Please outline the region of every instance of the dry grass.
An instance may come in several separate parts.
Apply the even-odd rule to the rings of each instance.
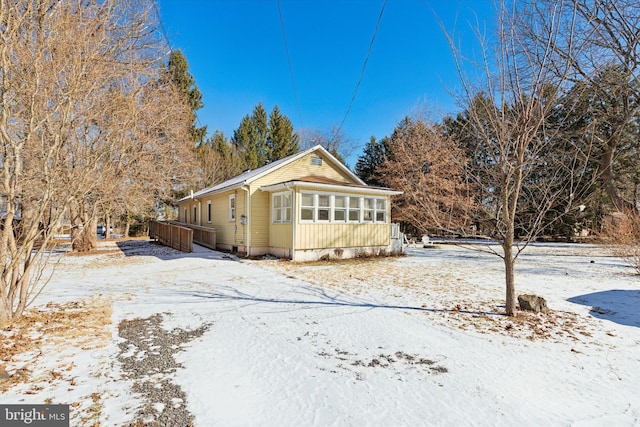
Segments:
[[[4,326],[0,332],[0,347],[2,351],[0,358],[0,370],[6,369],[7,364],[25,363],[22,367],[16,368],[8,378],[0,379],[0,391],[4,392],[17,384],[28,382],[41,381],[43,378],[32,378],[31,371],[28,367],[37,364],[39,357],[45,353],[47,348],[63,345],[72,345],[87,351],[105,346],[111,338],[111,333],[108,327],[111,323],[111,317],[112,311],[111,304],[101,300],[90,300],[61,304],[49,303],[44,307],[29,310],[19,321]],[[62,372],[71,370],[74,366],[62,364],[58,369],[50,372],[51,380],[55,380],[65,377]],[[24,361],[26,355],[31,355],[30,360]]]
[[[324,261],[309,263],[299,263],[272,260],[254,261],[260,265],[278,270],[289,277],[305,281],[321,288],[332,289],[348,295],[363,296],[379,290],[392,297],[417,302],[415,309],[422,309],[431,322],[444,326],[486,334],[498,334],[519,339],[564,341],[568,338],[572,341],[583,342],[591,337],[591,331],[594,325],[592,320],[569,312],[549,310],[544,313],[519,312],[513,317],[504,316],[504,301],[501,287],[479,289],[470,272],[442,269],[411,268],[408,264],[399,266],[393,257],[345,261]]]
[[[618,212],[617,215],[612,215],[609,220],[605,225],[602,240],[609,245],[614,255],[623,259],[640,274],[640,215],[634,212],[626,214]]]

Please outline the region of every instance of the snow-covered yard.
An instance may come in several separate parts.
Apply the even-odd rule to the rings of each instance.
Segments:
[[[59,255],[54,275],[30,317],[30,326],[15,325],[2,329],[3,359],[9,379],[0,379],[0,403],[71,403],[72,425],[118,425],[158,421],[161,425],[246,426],[590,425],[640,425],[640,279],[631,268],[599,246],[559,244],[533,245],[522,255],[517,268],[517,293],[535,293],[546,298],[551,311],[545,314],[522,314],[512,319],[501,316],[504,288],[500,258],[450,245],[427,249],[409,249],[408,257],[305,264],[268,260],[239,260],[228,255],[200,248],[192,254],[182,254],[146,241],[103,242],[103,252],[85,256]]]

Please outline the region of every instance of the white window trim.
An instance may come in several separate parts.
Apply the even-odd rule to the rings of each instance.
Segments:
[[[188,224],[188,207],[185,207],[183,210],[183,223]]]
[[[207,223],[211,224],[212,222],[212,203],[211,201],[207,201]]]
[[[197,204],[194,204],[193,207],[193,213],[192,224],[194,225],[198,224],[198,209]]]
[[[229,221],[235,221],[236,219],[236,207],[237,209],[236,202],[236,198],[235,194],[231,194],[233,195],[229,195],[228,202],[228,215]]]
[[[272,208],[272,213],[271,211],[272,219],[272,223],[277,224],[288,223],[292,222],[293,205],[292,207],[293,200],[291,191],[287,191],[285,192],[273,193],[271,198]],[[289,195],[290,205],[288,206],[284,206],[283,202],[286,198],[282,197],[287,195]],[[280,209],[281,213],[281,220],[276,220],[276,209]],[[275,199],[280,197],[280,208],[275,208]],[[290,213],[288,221],[286,218],[286,213],[287,209]]]
[[[388,198],[382,197],[369,196],[369,197],[356,194],[344,193],[333,193],[314,191],[300,191],[301,196],[298,214],[300,219],[300,223],[304,223],[308,224],[313,223],[354,224],[387,224],[389,221],[388,209],[389,207]],[[330,197],[329,206],[329,220],[318,220],[319,200],[319,195],[327,195]],[[345,209],[345,220],[335,220],[335,196],[345,197],[345,207],[340,209]],[[349,212],[355,210],[350,207],[351,198],[359,198],[358,217],[358,221],[349,220]],[[309,195],[313,196],[313,206],[302,206],[302,195]],[[302,219],[302,209],[313,209],[312,219]],[[365,209],[365,199],[373,199],[373,209]],[[384,209],[377,209],[377,200],[384,200]],[[384,212],[384,219],[381,221],[377,221],[378,212]],[[365,220],[365,211],[371,212],[371,220]]]

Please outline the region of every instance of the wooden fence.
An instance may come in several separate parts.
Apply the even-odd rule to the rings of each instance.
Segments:
[[[149,234],[150,238],[155,239],[162,244],[173,248],[183,252],[192,252],[193,246],[193,236],[194,232],[192,229],[177,225],[174,223],[153,221],[149,221]]]
[[[216,231],[214,228],[198,226],[189,224],[187,227],[193,230],[193,242],[205,247],[215,250],[216,248]],[[172,222],[173,225],[181,223]]]

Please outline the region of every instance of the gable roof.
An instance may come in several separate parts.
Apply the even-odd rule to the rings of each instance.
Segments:
[[[181,198],[178,202],[200,197],[204,195],[216,193],[229,190],[247,185],[263,176],[287,165],[311,153],[318,152],[325,156],[339,169],[356,182],[362,185],[367,186],[364,182],[341,162],[332,155],[325,148],[319,145],[310,148],[279,160],[275,161],[256,169],[246,171],[228,180],[210,187],[195,192],[191,195]]]

